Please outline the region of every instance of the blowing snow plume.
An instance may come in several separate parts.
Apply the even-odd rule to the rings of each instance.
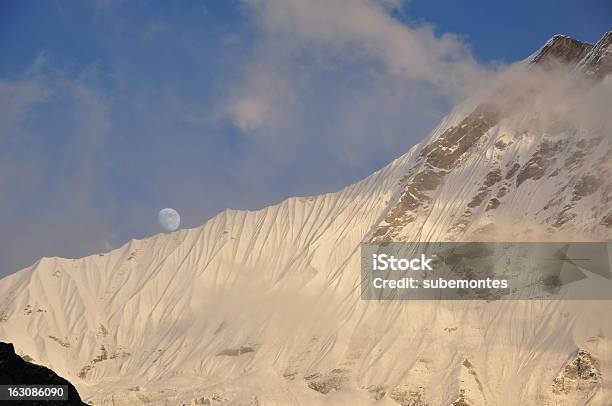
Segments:
[[[606,77],[612,70],[609,47],[612,40],[612,32],[605,35],[595,46],[560,35],[554,37],[540,50],[525,62],[517,64],[502,73],[489,91],[485,92],[484,98],[498,109],[503,117],[511,120],[516,117],[527,121],[522,124],[549,134],[563,130],[582,128],[593,135],[609,137],[609,130],[612,124],[612,120],[607,108],[612,102],[612,85]]]

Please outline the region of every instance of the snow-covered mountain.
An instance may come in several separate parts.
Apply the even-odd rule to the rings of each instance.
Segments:
[[[369,177],[338,192],[311,197],[293,198],[257,211],[226,210],[198,228],[132,241],[116,250],[79,259],[46,258],[0,281],[0,340],[14,343],[18,352],[73,382],[85,400],[93,404],[308,405],[314,404],[441,405],[612,405],[612,302],[600,301],[452,301],[360,301],[360,245],[361,241],[546,240],[609,240],[612,233],[612,127],[597,120],[611,105],[601,105],[611,85],[612,35],[610,31],[595,46],[557,35],[530,58],[499,79],[498,84],[458,106],[423,142]]]

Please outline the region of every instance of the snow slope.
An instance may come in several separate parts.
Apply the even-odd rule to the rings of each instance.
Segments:
[[[336,193],[287,200],[259,211],[224,211],[200,227],[131,241],[117,250],[80,259],[47,258],[0,281],[0,340],[14,343],[19,353],[47,366],[75,384],[85,400],[93,404],[235,404],[288,405],[298,404],[463,405],[612,405],[612,304],[603,301],[391,302],[360,301],[359,244],[363,241],[416,241],[488,239],[546,240],[552,238],[592,240],[610,239],[612,223],[612,139],[609,127],[595,129],[563,124],[541,127],[530,116],[494,99],[507,94],[496,89],[485,98],[479,97],[460,105],[422,143],[371,176]],[[554,37],[530,61],[545,67],[557,60],[591,78],[593,87],[609,86],[606,76],[612,55],[609,32],[595,47],[561,36]]]

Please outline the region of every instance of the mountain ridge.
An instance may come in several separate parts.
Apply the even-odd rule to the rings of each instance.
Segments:
[[[541,64],[546,62],[550,58],[554,59],[561,56],[566,58],[561,62],[575,65],[585,70],[589,62],[597,66],[612,63],[612,31],[608,31],[594,44],[582,41],[567,35],[558,33],[552,36],[544,45],[525,60],[526,61],[533,64]],[[227,212],[256,212],[282,203],[287,200],[296,199],[305,199],[322,195],[308,195],[306,196],[297,196],[289,197],[278,202],[263,207],[259,209],[235,209],[227,208],[215,216],[222,215]],[[385,167],[402,158],[400,156],[384,167],[377,170],[366,178],[357,181],[341,189],[340,191],[324,193],[323,195],[327,195],[337,193],[344,189],[352,186],[383,170]],[[141,238],[133,238],[127,241],[122,247],[131,243],[165,235],[168,233],[158,233],[158,234]],[[38,264],[41,260],[64,259],[77,259],[68,257],[53,256],[49,257],[42,257],[33,264],[22,269],[27,269]],[[567,43],[573,44],[577,47],[584,47],[585,51],[578,51],[579,57],[575,56],[576,50],[567,51]],[[444,126],[455,114],[452,112],[445,116],[441,121],[437,128]],[[415,145],[411,149],[416,148],[425,143],[436,133],[436,128],[420,143]],[[92,257],[101,253],[94,253],[81,258]],[[463,104],[475,103],[468,100]],[[203,226],[197,226],[192,229],[197,229]],[[586,71],[590,74],[594,73]]]
[[[362,241],[418,241],[509,237],[527,240],[562,232],[564,237],[610,237],[610,227],[604,223],[612,196],[608,163],[612,156],[610,138],[564,124],[535,130],[532,119],[494,99],[493,109],[476,97],[455,108],[423,142],[375,173],[334,193],[289,199],[256,211],[225,210],[200,227],[128,242],[116,250],[79,259],[46,258],[0,281],[0,337],[20,344],[20,351],[69,377],[92,404],[128,404],[152,402],[158,404],[254,403],[363,404],[514,404],[518,401],[528,404],[604,404],[612,398],[611,322],[607,321],[608,303],[551,302],[377,303],[359,300],[359,246]],[[580,58],[571,48],[571,62],[589,74],[601,75],[609,59],[608,34]],[[593,379],[581,367],[588,360],[598,379]],[[505,100],[505,86],[490,93]]]
[[[66,400],[60,400],[56,401],[46,400],[35,401],[31,400],[15,400],[9,402],[14,406],[26,405],[32,406],[49,405],[64,405],[87,406],[81,400],[76,388],[69,382],[50,370],[44,367],[30,363],[24,360],[15,353],[13,344],[9,343],[0,342],[0,382],[4,385],[30,385],[35,387],[39,385],[62,385],[67,387],[68,392]]]

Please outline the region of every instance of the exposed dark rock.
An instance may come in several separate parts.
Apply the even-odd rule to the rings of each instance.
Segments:
[[[108,334],[108,330],[107,329],[104,325],[100,324],[96,333],[96,336],[101,338],[105,338]]]
[[[501,171],[501,169],[497,168],[487,173],[484,184],[486,187],[490,187],[494,185],[496,183],[502,180]]]
[[[326,374],[315,373],[304,377],[309,388],[314,390],[323,394],[327,394],[330,392],[339,390],[347,384],[349,378],[348,375],[349,371],[345,369],[334,369]]]
[[[522,169],[517,176],[517,186],[519,186],[528,179],[537,180],[544,176],[547,169],[553,164],[555,155],[560,152],[564,145],[564,141],[553,142],[548,140],[546,140],[541,143],[536,151]]]
[[[489,193],[489,190],[485,188],[480,188],[478,192],[467,205],[470,208],[474,208],[480,206]]]
[[[577,64],[594,46],[563,35],[555,35],[541,48],[537,55],[532,58],[531,63],[546,67],[557,62],[568,64]]]
[[[96,356],[92,361],[94,363],[98,363],[104,361],[108,359],[108,353],[104,345],[101,345],[100,350],[100,355]]]
[[[70,346],[70,345],[67,341],[63,340],[60,339],[54,336],[50,335],[48,337],[56,342],[60,345],[65,348],[69,348]]]
[[[441,183],[446,173],[445,171],[441,172],[437,172],[433,170],[424,170],[424,171],[417,173],[414,177],[411,183],[415,190],[420,191],[431,191],[436,189]]]
[[[89,365],[85,365],[80,371],[77,376],[82,379],[86,378],[88,373],[94,368],[95,364],[109,360],[107,348],[102,344],[100,347],[100,354],[95,357],[91,360]]]
[[[389,398],[401,406],[428,406],[428,404],[424,398],[424,387],[413,388],[409,388],[404,386],[401,386],[396,388],[389,394]]]
[[[400,228],[417,218],[410,215],[406,215],[406,212],[416,210],[432,199],[424,192],[435,190],[441,183],[446,173],[445,171],[435,171],[430,168],[416,174],[406,187],[399,201],[389,213],[385,219],[389,225],[379,227],[373,235],[373,240],[386,235],[390,228]]]
[[[79,378],[84,379],[86,378],[90,370],[91,372],[92,366],[90,365],[86,365],[81,369],[77,375]]]
[[[381,239],[386,240],[391,240],[393,235],[388,234],[392,231],[398,232],[402,227],[417,219],[414,215],[407,214],[408,211],[415,211],[423,204],[428,202],[432,199],[420,191],[414,185],[409,184],[397,203],[385,218],[385,221],[389,224],[378,227],[373,235],[372,239],[377,240]]]
[[[452,404],[452,406],[470,406],[470,404],[466,401],[465,396],[465,391],[462,389],[461,389],[458,397]]]
[[[202,406],[210,406],[222,404],[228,401],[221,394],[215,393],[211,393],[211,394],[194,399],[193,403],[189,403],[189,405]],[[259,406],[261,405],[257,397],[255,396],[251,398],[250,405],[253,406]],[[141,398],[141,400],[145,400],[147,402],[144,404],[152,404],[145,398]],[[179,406],[188,406],[187,403],[180,403]]]
[[[464,231],[469,223],[469,219],[471,215],[471,211],[470,210],[466,210],[462,215],[462,217],[450,227],[449,232],[459,232]]]
[[[497,194],[497,198],[501,198],[506,195],[506,194],[508,191],[508,187],[505,185],[498,190]]]
[[[601,220],[600,224],[605,226],[608,227],[612,227],[612,212],[610,212]]]
[[[434,141],[426,146],[421,153],[421,157],[427,157],[427,163],[435,167],[450,170],[460,158],[492,127],[497,123],[499,116],[497,112],[492,106],[484,105],[480,105],[469,115],[456,126],[449,128]]]
[[[591,75],[599,79],[612,72],[612,31],[605,34],[590,51],[579,64],[580,67],[586,74]]]
[[[520,167],[520,164],[516,163],[514,163],[510,170],[508,172],[505,177],[506,180],[512,178],[516,172],[517,172]]]
[[[571,169],[575,168],[582,163],[584,158],[587,154],[581,149],[574,151],[566,160],[563,166],[567,169]]]
[[[473,378],[477,385],[479,389],[480,393],[484,395],[484,389],[482,383],[479,378],[477,374],[473,364],[467,359],[466,358],[462,364],[465,368],[466,368],[468,372]]]
[[[603,183],[602,179],[596,176],[592,175],[583,175],[579,180],[574,187],[574,189],[572,197],[572,201],[577,201],[581,199],[586,196],[590,195],[596,192]]]
[[[552,225],[553,227],[558,228],[562,227],[564,224],[578,216],[574,213],[570,213],[570,211],[574,206],[570,204],[564,206],[560,212],[556,215],[555,220]]]
[[[492,198],[488,203],[486,209],[486,211],[493,210],[499,207],[500,203],[499,199],[495,198]]]
[[[560,393],[584,392],[589,393],[601,385],[602,378],[598,363],[589,352],[580,348],[572,360],[568,362],[558,376],[553,380],[553,393],[559,394]]]
[[[64,385],[68,386],[68,400],[64,401],[11,401],[6,403],[12,406],[47,406],[62,405],[66,406],[75,405],[86,405],[81,399],[76,389],[70,382],[59,376],[51,370],[45,367],[24,361],[20,356],[16,354],[14,349],[13,344],[0,342],[0,384],[9,385]]]
[[[596,137],[591,137],[588,139],[582,139],[577,142],[576,145],[577,148],[591,150],[602,142],[603,138],[602,136],[594,136]]]
[[[386,224],[379,226],[373,234],[372,241],[391,241],[407,225],[416,220],[415,211],[427,209],[432,199],[427,192],[436,190],[442,182],[449,169],[455,167],[468,151],[473,148],[484,134],[498,122],[499,115],[493,107],[488,105],[480,105],[469,115],[456,126],[449,128],[431,143],[425,146],[421,152],[419,158],[423,163],[423,169],[415,174],[410,180],[406,180],[406,186],[398,202],[389,212],[384,220]],[[494,172],[487,176],[486,182],[496,182],[501,176]]]
[[[248,353],[255,352],[255,348],[251,346],[240,346],[239,348],[227,349],[221,351],[216,355],[221,356],[239,356]]]
[[[381,385],[373,385],[366,388],[371,398],[375,400],[379,400],[385,397],[386,393],[386,392],[385,388]]]
[[[500,141],[495,142],[494,146],[499,150],[502,150],[506,148],[509,144],[506,143],[502,140],[498,140]]]

